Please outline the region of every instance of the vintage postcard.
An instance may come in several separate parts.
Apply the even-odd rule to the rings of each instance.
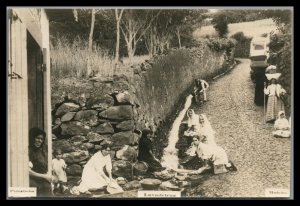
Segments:
[[[193,199],[251,198],[256,199],[294,199],[293,147],[293,31],[293,7],[125,7],[7,7],[7,60],[8,106],[7,119],[8,123],[7,142],[7,199],[112,199],[116,198],[131,199],[164,199],[168,198]]]

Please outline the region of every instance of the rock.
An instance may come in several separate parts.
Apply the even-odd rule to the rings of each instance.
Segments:
[[[128,82],[127,80],[123,81],[125,80],[118,80],[116,81],[115,79],[113,86],[114,90],[120,91],[124,91],[129,90],[130,87]],[[126,76],[125,78],[127,78]]]
[[[78,112],[77,112],[74,118],[74,120],[79,121],[85,124],[86,125],[92,126],[96,126],[98,123],[98,116],[97,118],[98,112],[94,110],[82,110]]]
[[[134,180],[132,181],[131,181],[127,183],[123,186],[123,189],[128,191],[129,190],[133,190],[140,189],[141,187],[141,185],[139,181],[138,180]]]
[[[68,185],[73,186],[78,186],[80,181],[81,181],[81,175],[79,176],[69,176],[68,174]]]
[[[161,183],[160,188],[162,190],[166,190],[170,191],[169,190],[173,191],[177,191],[181,189],[180,188],[169,181],[165,181]]]
[[[56,118],[54,122],[55,125],[61,125],[61,123],[62,123],[60,118]]]
[[[68,112],[61,117],[61,122],[71,121],[75,115],[77,113],[75,112]]]
[[[57,136],[56,135],[52,133],[52,141],[57,140]]]
[[[82,166],[84,165],[89,161],[85,160],[78,163],[78,164]]]
[[[132,120],[126,120],[128,121],[124,121],[116,125],[116,128],[122,131],[124,131],[133,130],[134,128],[134,121]]]
[[[125,132],[120,132],[113,135],[112,135],[111,139],[115,146],[116,145],[118,146],[123,145],[133,145],[133,144],[135,141],[135,136],[133,132],[131,131],[127,131]]]
[[[71,142],[87,142],[88,140],[85,136],[77,135],[72,137],[68,140]]]
[[[118,104],[125,104],[134,105],[133,99],[132,98],[128,91],[124,91],[124,92],[119,93],[115,95],[116,99]]]
[[[114,132],[114,130],[112,126],[109,122],[104,122],[106,123],[101,124],[94,128],[93,127],[93,132],[101,134],[113,134]]]
[[[63,103],[61,106],[60,105],[56,111],[55,115],[57,116],[61,116],[66,113],[69,112],[71,112],[78,111],[80,107],[79,105],[72,103]]]
[[[88,109],[99,109],[103,111],[104,110],[114,105],[114,101],[113,97],[110,97],[112,96],[105,94],[107,95],[105,95],[101,97],[92,97],[87,101],[87,105],[86,103]]]
[[[160,172],[155,172],[153,173],[156,178],[163,180],[169,180],[173,178],[173,176],[174,178],[176,173],[174,172],[169,171],[165,170],[164,170]]]
[[[77,151],[75,152],[67,153],[63,154],[63,158],[66,162],[67,164],[71,164],[80,162],[89,158],[89,154],[88,151]]]
[[[52,128],[52,135],[53,133],[56,137],[60,137],[61,135],[62,130],[61,127],[61,123],[60,125],[56,125],[53,127]]]
[[[61,153],[67,153],[75,151],[73,147],[72,148],[72,144],[65,140],[56,140],[58,141],[54,141],[52,142],[53,152],[55,149],[59,149],[63,152]]]
[[[82,150],[89,150],[94,148],[94,144],[93,144],[89,142],[87,143],[85,143],[81,144],[79,148]]]
[[[145,162],[139,161],[135,163],[134,163],[133,167],[133,171],[134,175],[138,176],[142,176],[146,174],[148,170],[148,166]]]
[[[127,179],[132,179],[132,166],[130,162],[128,161],[121,160],[113,162],[112,171],[112,173],[114,176],[123,177]]]
[[[99,144],[102,146],[107,146],[105,145],[110,146],[114,143],[109,139],[111,138],[105,137],[104,140]]]
[[[97,75],[92,77],[88,80],[96,82],[108,83],[113,82],[113,78],[109,76],[109,77]]]
[[[80,135],[87,135],[90,130],[90,127],[86,126],[81,123],[77,121],[73,121],[69,122],[66,122],[62,123],[61,128],[62,131],[61,132],[62,135],[67,135],[71,136]]]
[[[134,137],[134,139],[132,145],[138,145],[139,141],[139,140],[141,136],[136,133],[133,133]]]
[[[85,94],[84,93],[82,94],[81,95],[78,99],[78,103],[79,103],[81,107],[85,107],[86,106],[86,102],[87,102]]]
[[[97,144],[98,143],[99,143],[105,139],[106,138],[101,135],[93,132],[89,132],[86,138],[88,139],[88,142]]]
[[[77,164],[73,164],[69,166],[66,168],[66,173],[69,175],[80,175],[82,174],[82,170],[83,170],[81,166]]]
[[[80,147],[83,143],[81,142],[72,142],[72,144],[74,147],[79,149]]]
[[[114,106],[110,107],[106,110],[100,113],[99,116],[103,118],[107,118],[108,119],[121,121],[124,120],[129,120],[133,119],[133,113],[132,106],[130,105],[122,105],[118,106]]]
[[[125,82],[123,83],[128,82],[128,77],[126,75],[122,74],[117,74],[119,75],[113,75],[113,78],[114,82]]]
[[[100,145],[94,145],[94,150],[96,150],[97,151],[102,149],[102,146]]]
[[[187,180],[189,180],[191,184],[191,186],[195,186],[200,184],[202,183],[204,179],[203,180],[203,175],[192,175],[188,176]]]
[[[161,181],[157,179],[148,178],[144,179],[140,181],[141,185],[144,190],[157,190],[162,182],[163,181]]]
[[[137,157],[137,153],[135,149],[132,147],[128,145],[125,145],[122,149],[116,152],[116,157],[119,159],[127,161],[135,162]]]

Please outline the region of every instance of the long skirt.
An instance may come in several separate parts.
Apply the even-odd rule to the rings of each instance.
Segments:
[[[257,106],[263,106],[264,104],[264,84],[262,83],[256,83],[255,88],[255,92],[254,101]]]
[[[277,119],[278,117],[278,112],[280,111],[284,111],[284,105],[280,98],[274,95],[270,96],[268,98],[267,106],[266,119],[267,123],[269,121],[273,121]]]
[[[49,197],[53,196],[52,190],[51,183],[47,181],[44,179],[32,177],[30,177],[30,187],[36,187],[37,189],[37,197]]]

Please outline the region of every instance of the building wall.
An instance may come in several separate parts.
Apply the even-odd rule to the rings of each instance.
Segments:
[[[50,112],[50,95],[49,82],[50,75],[49,38],[49,29],[47,17],[43,9],[10,8],[12,16],[7,18],[9,22],[8,27],[8,55],[9,59],[8,70],[8,113],[7,111],[8,121],[7,136],[8,142],[8,186],[17,187],[24,187],[29,186],[28,155],[28,135],[29,131],[28,124],[28,85],[27,48],[27,32],[30,33],[41,48],[45,48],[48,52],[45,61],[46,72],[44,72],[44,90],[44,102],[49,102],[45,104],[45,116],[44,124],[47,135],[51,137],[51,125],[49,119],[51,119]],[[49,145],[51,152],[51,138],[48,139]]]

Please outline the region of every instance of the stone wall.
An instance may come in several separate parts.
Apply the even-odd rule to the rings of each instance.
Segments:
[[[133,74],[128,76],[121,75],[108,78],[94,77],[88,80],[64,79],[58,84],[53,84],[52,89],[53,145],[54,149],[61,148],[64,153],[63,157],[68,165],[67,172],[70,177],[76,176],[80,178],[83,167],[89,158],[90,154],[102,149],[103,145],[109,145],[111,149],[111,156],[113,160],[113,175],[122,176],[128,179],[132,179],[132,164],[135,160],[140,131],[147,126],[156,131],[155,148],[156,155],[162,152],[167,132],[178,109],[193,85],[195,78],[203,78],[207,80],[227,69],[230,63],[231,57],[226,56],[225,52],[213,52],[203,44],[201,47],[186,49],[171,50],[166,54],[158,56],[141,64],[132,67]]]

